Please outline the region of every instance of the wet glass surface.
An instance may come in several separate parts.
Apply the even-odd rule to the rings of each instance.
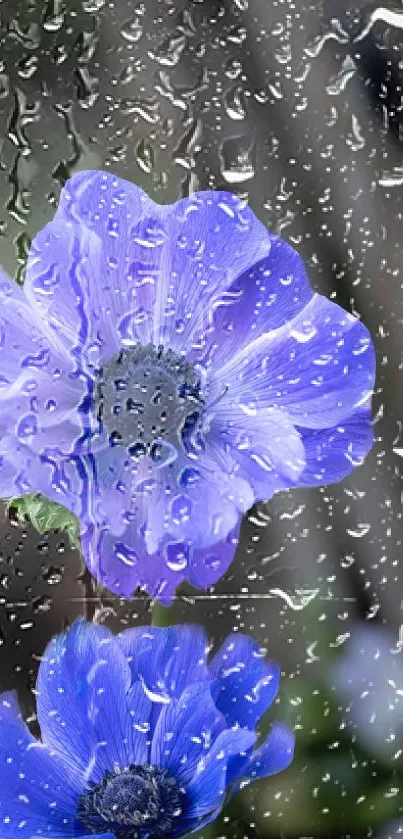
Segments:
[[[237,0],[222,2],[60,0],[0,1],[0,261],[5,271],[22,285],[31,238],[54,216],[62,186],[71,175],[85,169],[105,169],[138,184],[159,204],[169,203],[202,189],[224,189],[245,198],[260,220],[300,252],[314,287],[363,320],[376,344],[378,369],[374,408],[376,442],[364,465],[337,486],[286,491],[254,506],[244,518],[237,556],[224,578],[206,593],[183,584],[173,606],[176,621],[203,622],[214,645],[233,629],[251,633],[281,665],[285,675],[280,698],[283,719],[296,728],[297,759],[288,771],[241,794],[208,832],[217,836],[361,837],[398,835],[403,799],[401,693],[403,689],[402,634],[402,405],[401,366],[403,295],[401,287],[403,163],[402,144],[402,86],[403,12],[394,2],[383,5],[330,0],[318,4]],[[29,523],[22,525],[3,504],[0,525],[0,688],[17,688],[24,712],[35,726],[33,690],[39,659],[50,637],[80,614],[106,623],[114,629],[150,622],[150,597],[139,593],[130,601],[120,600],[96,586],[63,532],[39,535]],[[345,693],[335,664],[350,655],[362,676],[354,696]],[[394,662],[377,677],[379,645],[385,642]],[[376,684],[377,708],[351,716],[349,707],[362,707]],[[382,721],[382,710],[394,706],[390,721]],[[350,641],[363,638],[354,656]],[[388,752],[377,746],[376,728]]]

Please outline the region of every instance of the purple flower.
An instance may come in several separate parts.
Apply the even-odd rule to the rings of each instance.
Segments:
[[[0,695],[0,822],[2,839],[32,839],[39,836],[51,839],[98,836],[120,839],[169,839],[190,834],[217,817],[229,796],[251,781],[283,771],[293,759],[294,736],[286,726],[275,722],[265,741],[255,749],[257,723],[273,701],[278,690],[279,668],[271,662],[266,664],[257,645],[247,636],[231,635],[208,665],[206,661],[206,638],[199,627],[181,626],[162,629],[143,627],[127,630],[114,637],[106,628],[79,620],[64,634],[51,641],[41,661],[36,689],[41,741],[35,740],[22,720],[13,693]]]
[[[401,760],[403,736],[403,652],[392,632],[383,626],[372,623],[357,624],[353,626],[350,638],[340,656],[332,665],[329,675],[329,680],[345,704],[343,715],[349,727],[367,750],[386,763]]]
[[[268,232],[242,200],[224,192],[203,192],[169,206],[157,206],[139,188],[108,173],[91,171],[77,174],[66,183],[55,218],[36,237],[31,248],[23,291],[4,276],[0,283],[0,496],[7,497],[38,491],[79,517],[83,555],[92,573],[109,589],[129,598],[138,585],[167,603],[183,578],[199,589],[216,582],[228,568],[236,549],[241,517],[254,503],[289,487],[337,482],[363,460],[372,443],[370,396],[374,381],[374,350],[366,327],[340,307],[312,291],[299,256],[285,242]]]
[[[388,824],[376,834],[375,833],[376,839],[403,839],[403,824],[402,820],[396,820]]]

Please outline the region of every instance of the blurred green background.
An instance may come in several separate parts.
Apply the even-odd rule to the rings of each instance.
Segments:
[[[209,593],[181,589],[168,620],[204,623],[214,646],[232,629],[251,633],[283,668],[282,691],[261,730],[278,717],[296,728],[296,760],[285,773],[242,791],[203,837],[396,837],[403,831],[403,748],[402,577],[402,352],[403,294],[401,285],[403,160],[402,147],[402,97],[403,9],[388,0],[384,5],[344,0],[271,0],[48,0],[0,0],[0,264],[20,283],[32,237],[53,215],[63,182],[78,169],[106,168],[139,184],[162,204],[204,188],[228,189],[246,198],[263,222],[297,248],[305,260],[314,286],[363,319],[372,332],[378,355],[378,379],[374,404],[376,445],[364,465],[338,487],[288,492],[254,508],[246,518],[236,559],[226,578]],[[29,721],[35,726],[33,688],[39,658],[50,636],[80,613],[108,623],[114,628],[151,621],[150,601],[141,594],[128,604],[97,590],[61,530],[40,534],[4,504],[0,529],[0,688],[17,688]]]

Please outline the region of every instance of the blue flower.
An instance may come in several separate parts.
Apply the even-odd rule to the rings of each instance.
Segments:
[[[201,629],[187,625],[162,629],[144,627],[127,630],[115,637],[106,628],[79,620],[64,634],[52,640],[41,661],[37,684],[37,712],[42,741],[34,739],[23,721],[12,693],[0,696],[0,822],[2,839],[30,839],[37,836],[67,839],[95,834],[123,839],[157,839],[189,834],[216,818],[228,797],[243,785],[286,769],[293,758],[294,735],[284,725],[274,724],[266,740],[256,749],[256,724],[273,701],[279,685],[279,667],[265,662],[257,646],[249,637],[235,634],[229,637],[210,663],[206,664],[206,639]]]
[[[70,510],[80,521],[82,553],[90,570],[108,589],[129,598],[138,586],[167,603],[183,578],[199,589],[215,583],[230,565],[237,544],[241,516],[255,503],[289,487],[337,482],[363,460],[372,443],[370,396],[374,381],[374,354],[370,336],[363,324],[328,299],[312,292],[301,259],[284,241],[269,233],[240,198],[223,192],[202,192],[171,206],[157,206],[139,188],[106,172],[79,172],[66,183],[55,218],[36,237],[31,248],[23,290],[3,276],[0,280],[0,497],[39,492]]]

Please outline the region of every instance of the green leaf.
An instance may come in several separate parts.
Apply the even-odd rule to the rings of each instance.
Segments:
[[[52,530],[59,530],[67,533],[72,546],[80,548],[79,529],[78,521],[74,515],[66,509],[60,505],[47,499],[39,493],[31,493],[21,497],[15,497],[7,501],[8,509],[14,511],[18,524],[24,524],[28,519],[33,526],[41,535]]]

